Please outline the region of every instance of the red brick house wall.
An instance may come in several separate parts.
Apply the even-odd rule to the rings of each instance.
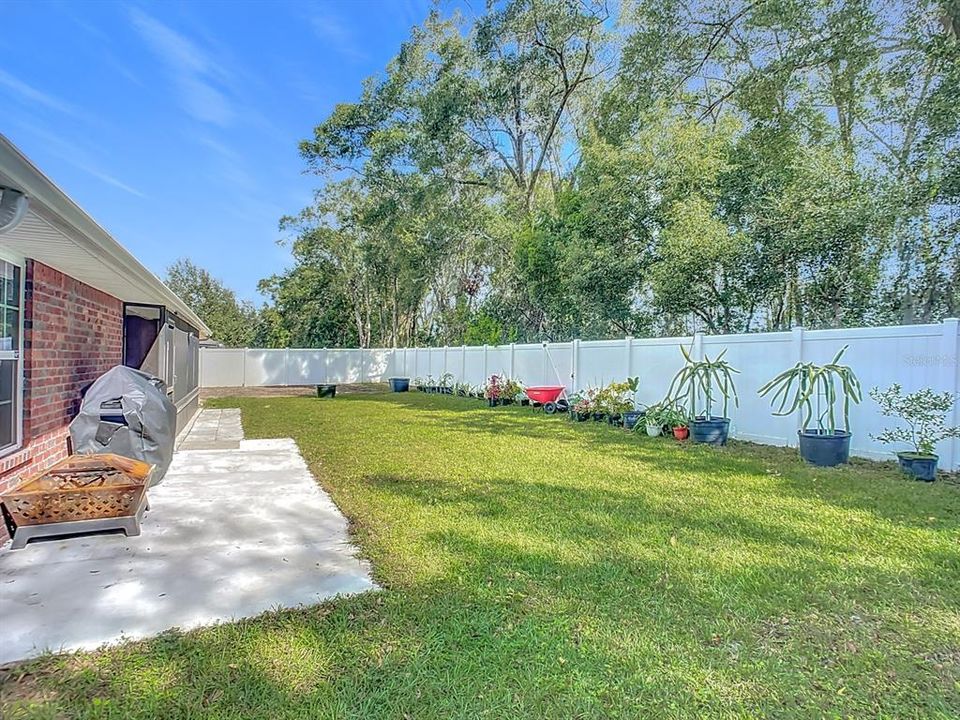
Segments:
[[[24,271],[23,448],[0,459],[0,492],[15,484],[21,476],[40,470],[67,455],[67,426],[79,409],[80,391],[104,372],[122,361],[123,308],[121,300],[93,288],[39,262],[27,260]],[[5,530],[0,526],[0,541],[6,536]]]

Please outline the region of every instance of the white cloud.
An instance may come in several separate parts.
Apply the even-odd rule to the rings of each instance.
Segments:
[[[227,127],[235,120],[237,114],[232,102],[221,87],[232,79],[231,73],[194,42],[152,17],[137,9],[131,9],[130,14],[132,23],[151,49],[167,67],[178,89],[184,109],[191,115],[200,121]]]
[[[147,198],[144,193],[102,169],[100,163],[88,152],[95,149],[87,142],[83,147],[68,140],[62,136],[43,129],[35,122],[15,122],[22,130],[31,134],[43,142],[44,148],[50,154],[57,157],[100,181],[124,191],[138,198]],[[98,150],[97,155],[106,157],[107,153]]]
[[[310,24],[316,36],[331,46],[340,54],[352,60],[367,60],[369,56],[349,28],[344,25],[338,18],[325,10],[317,9],[309,17]]]
[[[5,87],[23,100],[51,109],[76,118],[80,118],[84,115],[78,108],[49,94],[36,89],[14,76],[0,69],[0,86]]]

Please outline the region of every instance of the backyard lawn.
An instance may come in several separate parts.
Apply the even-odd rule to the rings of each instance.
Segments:
[[[488,409],[478,401],[443,396],[367,394],[320,400],[310,397],[217,399],[217,407],[241,407],[247,437],[294,437],[318,479],[352,521],[354,534],[384,591],[185,634],[178,633],[95,653],[43,658],[6,673],[0,714],[5,718],[553,718],[818,717],[957,718],[960,714],[960,486],[950,481],[925,484],[905,479],[891,465],[867,463],[827,470],[803,466],[792,451],[737,444],[719,449],[644,437],[594,423],[575,424],[519,407]]]

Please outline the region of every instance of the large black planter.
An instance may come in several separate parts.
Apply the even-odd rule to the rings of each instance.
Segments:
[[[392,392],[396,393],[409,391],[409,378],[389,378],[389,382]]]
[[[938,461],[938,455],[928,455],[912,452],[902,452],[897,454],[900,467],[906,473],[919,480],[929,482],[933,482],[936,478],[936,473]]]
[[[337,386],[336,384],[317,384],[316,387],[317,397],[322,398],[330,397],[331,398],[335,397]]]
[[[831,467],[848,462],[851,433],[840,430],[833,433],[817,430],[798,430],[800,455],[806,461],[814,465],[822,467]]]
[[[623,425],[626,430],[633,430],[639,420],[645,416],[645,412],[641,410],[637,410],[633,411],[628,411],[623,414]]]
[[[499,405],[500,404],[500,400],[496,398],[487,398],[488,407],[495,407]]]
[[[705,418],[696,418],[690,424],[690,432],[694,441],[700,443],[704,443],[721,446],[726,444],[728,437],[730,418],[710,417],[709,419]]]

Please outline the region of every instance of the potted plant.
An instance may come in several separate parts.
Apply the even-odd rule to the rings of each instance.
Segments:
[[[818,466],[829,467],[848,462],[851,435],[849,427],[849,411],[851,403],[859,403],[862,395],[860,384],[851,367],[838,364],[848,346],[844,346],[827,365],[817,365],[812,362],[800,363],[776,376],[757,391],[761,397],[775,390],[770,405],[779,404],[773,414],[780,416],[789,415],[798,410],[803,411],[801,428],[798,432],[800,456],[806,461]],[[836,421],[836,406],[842,395],[843,429],[838,429]],[[814,400],[816,404],[817,428],[811,428],[811,422],[814,416]]]
[[[453,383],[454,377],[452,373],[447,372],[442,375],[439,381],[438,390],[441,394],[453,394]]]
[[[577,395],[570,398],[571,403],[569,411],[570,419],[579,422],[583,422],[590,419],[592,408],[591,399],[583,395]]]
[[[508,405],[518,401],[523,393],[523,389],[520,383],[513,379],[508,378],[503,380],[500,390],[501,404]]]
[[[587,394],[591,399],[591,417],[594,422],[601,422],[606,418],[607,389],[604,387],[588,388]]]
[[[403,377],[393,377],[388,379],[392,392],[396,393],[403,392],[408,392],[410,383],[409,378]]]
[[[502,397],[502,390],[504,382],[500,376],[496,375],[492,375],[488,381],[484,390],[484,398],[487,399],[489,407],[494,407],[500,404]]]
[[[677,440],[686,440],[690,435],[688,417],[682,408],[678,406],[671,406],[663,409],[659,418],[663,425],[670,427],[674,436]]]
[[[647,436],[652,437],[657,437],[661,435],[665,423],[663,421],[666,410],[666,406],[662,403],[649,406],[644,413],[644,426]],[[639,422],[634,429],[636,432],[640,427]]]
[[[605,387],[601,392],[603,398],[602,407],[606,413],[608,422],[613,425],[625,425],[625,413],[634,413],[633,424],[635,424],[637,415],[633,399],[634,394],[638,386],[638,378],[630,378],[621,382],[614,382]]]
[[[739,403],[732,375],[739,372],[723,360],[725,349],[713,360],[706,356],[700,361],[694,360],[683,346],[679,347],[686,363],[674,378],[667,393],[666,403],[670,405],[686,405],[690,419],[689,426],[694,441],[724,446],[728,438],[730,419],[727,414],[729,401],[732,396],[736,407]],[[717,397],[722,397],[722,416],[713,416],[713,407]],[[702,411],[698,413],[698,401]]]
[[[625,388],[624,395],[624,400],[630,406],[623,410],[622,416],[623,426],[626,430],[632,430],[643,416],[644,411],[636,407],[635,396],[639,386],[639,377],[633,377],[626,380],[623,384]]]
[[[949,392],[937,393],[928,388],[904,395],[900,384],[893,384],[885,391],[873,387],[869,395],[880,406],[882,415],[900,417],[908,426],[887,429],[871,438],[886,444],[903,443],[911,445],[915,450],[896,452],[901,470],[918,479],[930,482],[935,481],[938,459],[935,451],[937,443],[942,440],[960,436],[960,427],[949,427],[944,423],[947,413],[952,411],[959,397]]]

